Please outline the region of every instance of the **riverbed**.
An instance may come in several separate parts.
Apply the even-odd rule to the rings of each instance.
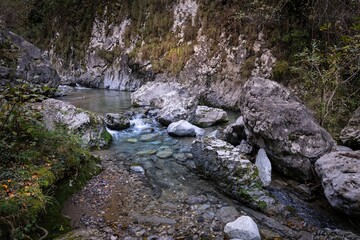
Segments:
[[[113,137],[113,142],[108,150],[94,152],[102,159],[103,173],[91,180],[83,190],[76,194],[66,203],[63,213],[71,218],[73,226],[80,229],[90,229],[96,238],[107,239],[224,239],[223,228],[226,223],[233,220],[242,215],[250,215],[257,223],[264,238],[308,239],[312,235],[321,237],[326,228],[332,229],[339,228],[355,231],[358,226],[345,216],[337,214],[321,196],[307,201],[298,196],[294,191],[292,183],[275,176],[269,190],[277,199],[289,208],[289,219],[280,219],[276,216],[268,216],[250,209],[224,194],[212,183],[195,172],[190,151],[191,143],[195,138],[176,138],[168,136],[165,128],[151,118],[144,115],[145,109],[131,107],[130,92],[122,92],[106,90],[80,88],[59,99],[71,103],[76,106],[96,113],[103,116],[107,113],[132,113],[132,128],[120,131],[109,131]],[[229,112],[229,124],[236,121],[239,113]],[[210,132],[217,128],[224,128],[226,125],[205,129]],[[164,150],[166,155],[158,154]]]

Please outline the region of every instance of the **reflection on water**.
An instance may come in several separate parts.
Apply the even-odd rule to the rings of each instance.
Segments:
[[[122,92],[103,89],[97,89],[77,88],[66,96],[57,99],[69,102],[77,107],[97,113],[101,115],[108,113],[121,113],[130,109],[131,109],[130,92]]]

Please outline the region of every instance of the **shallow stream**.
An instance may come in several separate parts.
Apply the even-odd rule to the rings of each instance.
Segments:
[[[212,239],[219,239],[223,237],[220,228],[236,214],[235,207],[239,213],[251,215],[259,225],[263,235],[275,237],[298,238],[305,236],[310,230],[304,226],[296,228],[290,225],[284,226],[279,223],[272,223],[271,219],[262,214],[247,208],[223,194],[212,183],[198,175],[191,170],[193,168],[190,153],[190,145],[194,138],[174,138],[167,135],[166,130],[154,120],[146,117],[142,114],[143,110],[131,108],[130,93],[95,89],[78,89],[59,99],[69,102],[78,107],[103,115],[107,113],[123,113],[129,111],[133,111],[137,113],[133,118],[131,128],[121,131],[109,131],[113,137],[113,143],[107,151],[112,154],[119,155],[127,166],[141,166],[145,171],[146,178],[151,187],[151,194],[154,201],[161,202],[157,207],[165,206],[159,212],[167,211],[171,208],[182,207],[173,214],[186,215],[182,210],[186,208],[193,212],[191,216],[195,218],[191,220],[194,224],[209,225],[208,231],[213,234],[205,235]],[[271,193],[280,201],[287,205],[291,211],[295,211],[303,220],[302,224],[315,226],[315,228],[341,228],[353,230],[355,228],[348,219],[332,210],[326,202],[322,199],[309,202],[301,200],[291,191],[291,186],[278,178],[270,188]],[[153,221],[174,225],[169,219],[173,219],[178,223],[180,218],[184,218],[187,216],[178,216],[168,215],[168,218],[157,219]],[[175,231],[185,231],[178,227],[167,228],[167,232],[157,234],[178,236]],[[229,124],[235,121],[238,116],[234,112],[229,112],[230,119]],[[136,236],[148,236],[139,228],[134,230]],[[216,128],[208,128],[207,133]],[[163,157],[159,155],[159,151],[163,153]],[[138,214],[143,214],[139,208]],[[203,232],[207,231],[204,227]]]

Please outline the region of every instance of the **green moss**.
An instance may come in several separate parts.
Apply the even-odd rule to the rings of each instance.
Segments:
[[[106,145],[110,145],[110,144],[112,141],[112,135],[106,130],[104,130],[101,135],[101,138],[105,141]]]

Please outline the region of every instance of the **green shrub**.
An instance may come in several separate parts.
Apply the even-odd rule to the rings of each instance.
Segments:
[[[75,175],[79,168],[89,165],[95,165],[95,158],[91,157],[89,153],[81,147],[79,139],[75,136],[68,135],[65,130],[59,129],[52,131],[47,130],[40,122],[39,115],[35,112],[28,110],[28,102],[43,99],[43,97],[34,93],[28,94],[24,89],[30,90],[23,86],[16,86],[8,88],[0,94],[0,185],[0,225],[7,226],[8,232],[11,238],[23,239],[31,235],[31,227],[38,231],[37,222],[39,214],[43,213],[49,204],[56,202],[54,198],[50,195],[50,190],[54,184],[65,177]],[[93,170],[90,175],[95,173]]]

